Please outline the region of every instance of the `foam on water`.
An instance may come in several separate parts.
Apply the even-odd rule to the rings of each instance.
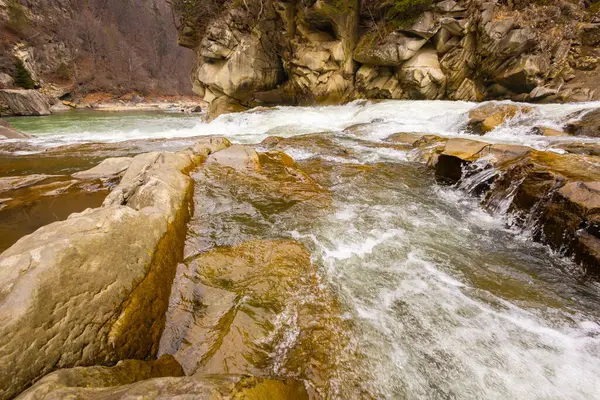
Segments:
[[[17,128],[36,135],[31,141],[37,145],[50,146],[87,142],[117,142],[136,139],[181,138],[208,135],[223,135],[238,143],[256,143],[271,135],[287,137],[318,132],[340,132],[349,127],[359,124],[372,124],[360,138],[370,140],[379,141],[394,133],[403,132],[419,132],[451,137],[472,137],[464,132],[469,111],[479,104],[466,102],[436,101],[395,101],[389,100],[376,103],[357,101],[339,106],[317,107],[277,107],[270,109],[258,109],[243,113],[223,115],[209,123],[202,122],[200,117],[190,116],[181,117],[170,114],[139,115],[129,114],[124,119],[117,113],[88,113],[86,123],[74,123],[73,113],[67,118],[59,116],[41,117],[35,120],[12,119]],[[600,102],[573,104],[527,105],[534,110],[527,114],[519,114],[482,138],[487,141],[521,144],[544,150],[551,143],[575,140],[569,137],[546,138],[529,133],[534,126],[545,126],[557,129],[563,128],[571,114],[600,107]],[[594,139],[576,139],[580,141],[594,141]],[[71,123],[62,123],[63,119]]]

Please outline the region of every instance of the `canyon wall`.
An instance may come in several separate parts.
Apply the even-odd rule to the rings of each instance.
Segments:
[[[187,0],[184,7],[174,7],[180,18],[179,43],[196,51],[196,63],[192,75],[194,91],[210,103],[210,116],[260,105],[287,104],[335,104],[359,98],[384,99],[441,99],[475,101],[495,99],[535,102],[565,102],[599,100],[600,28],[599,6],[581,1],[512,0],[508,1],[456,0],[361,0],[247,0],[226,2],[222,5],[203,3],[201,10]]]

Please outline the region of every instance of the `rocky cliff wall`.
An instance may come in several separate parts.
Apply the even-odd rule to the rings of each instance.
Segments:
[[[600,22],[596,6],[577,1],[519,1],[445,0],[441,1],[409,0],[378,1],[374,0],[248,0],[226,2],[207,23],[200,24],[193,16],[182,14],[179,44],[196,49],[197,62],[191,76],[195,91],[211,104],[211,116],[259,105],[282,104],[333,104],[359,98],[392,99],[441,99],[479,101],[487,99],[506,99],[535,102],[561,102],[599,100]]]

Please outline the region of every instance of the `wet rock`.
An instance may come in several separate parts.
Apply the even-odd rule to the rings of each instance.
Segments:
[[[335,337],[336,333],[330,329],[338,323],[332,315],[336,307],[318,287],[314,267],[307,251],[296,242],[284,240],[254,240],[235,246],[218,248],[201,254],[179,268],[167,320],[167,327],[161,341],[161,353],[173,354],[183,367],[187,375],[202,376],[206,374],[251,374],[256,376],[269,377],[276,360],[273,356],[277,343],[283,339],[277,330],[278,316],[292,314],[297,316],[296,328],[299,332],[298,338],[287,351],[291,354],[284,361],[284,369],[303,379],[309,378],[322,384],[327,381],[330,366],[335,362],[334,346],[342,344],[342,337]],[[300,298],[312,298],[311,304],[304,304]]]
[[[541,219],[543,226],[544,239],[556,247],[562,249],[568,254],[573,254],[576,260],[595,273],[600,273],[600,238],[596,233],[596,228],[589,222],[600,216],[600,182],[569,182],[556,191],[544,212]]]
[[[10,89],[0,90],[0,100],[3,100],[14,115],[31,116],[37,116],[50,115],[50,105],[46,97],[36,90]]]
[[[553,148],[561,149],[566,151],[570,153],[600,157],[600,144],[594,143],[561,143],[553,146]]]
[[[241,112],[248,110],[248,107],[246,107],[241,104],[236,100],[225,96],[221,96],[215,98],[211,100],[208,110],[208,115],[210,120],[214,119],[221,115],[225,114]]]
[[[465,139],[450,139],[446,144],[443,152],[439,155],[435,167],[436,177],[453,182],[459,181],[463,174],[463,168],[470,163],[477,159],[482,151],[490,146],[488,143]]]
[[[469,112],[469,121],[467,127],[467,131],[474,134],[482,135],[493,130],[508,119],[513,118],[520,113],[524,113],[525,114],[531,112],[531,108],[526,106],[521,106],[513,104],[492,103],[488,103],[475,108]]]
[[[53,390],[47,393],[32,393],[36,397],[30,396],[18,400],[31,400],[88,399],[102,400],[123,399],[146,399],[151,398],[168,399],[204,399],[285,400],[306,400],[310,398],[302,382],[291,379],[286,380],[264,379],[240,375],[224,374],[193,377],[169,377],[149,379],[126,385],[116,386],[101,386],[69,387]]]
[[[9,139],[14,139],[31,138],[31,136],[25,133],[19,131],[13,128],[12,127],[7,121],[1,120],[0,121],[0,139],[4,138]]]
[[[534,151],[530,148],[525,146],[502,144],[493,144],[488,149],[492,164],[498,166],[510,162],[514,162],[514,161],[524,157]]]
[[[565,128],[566,132],[572,135],[579,136],[600,137],[600,109],[596,109],[586,113],[586,114],[577,121],[569,123]]]
[[[32,175],[9,177],[0,177],[0,193],[6,192],[11,190],[15,190],[30,186],[51,178],[56,177],[55,175],[33,174]]]
[[[132,157],[120,157],[118,158],[109,158],[103,161],[97,166],[91,169],[73,174],[72,177],[79,179],[108,179],[123,174],[129,167],[132,161]]]
[[[175,358],[169,355],[165,355],[157,360],[151,361],[127,360],[120,361],[113,367],[96,366],[92,367],[79,367],[59,370],[44,377],[32,387],[16,398],[20,400],[33,400],[71,398],[90,398],[93,393],[101,392],[103,389],[114,388],[106,392],[112,392],[115,388],[154,378],[167,377],[179,377],[184,376],[183,370]]]
[[[0,355],[0,399],[13,397],[44,375],[56,369],[85,365],[103,364],[131,358],[146,359],[155,355],[163,328],[171,285],[177,263],[181,259],[193,182],[185,172],[194,166],[193,158],[185,153],[151,153],[134,157],[120,184],[105,200],[102,207],[71,215],[67,220],[50,224],[25,237],[0,255],[0,330],[4,343]]]
[[[546,127],[541,126],[539,127],[535,127],[532,129],[532,133],[536,135],[544,136],[549,137],[555,137],[570,136],[566,133],[561,131]]]
[[[206,162],[210,165],[214,163],[240,170],[245,170],[260,171],[261,167],[260,160],[257,152],[249,147],[238,145],[234,145],[209,157]]]

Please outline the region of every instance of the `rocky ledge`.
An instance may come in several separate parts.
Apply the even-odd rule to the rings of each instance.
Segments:
[[[423,162],[435,170],[435,174],[442,183],[451,184],[481,198],[481,205],[490,212],[502,214],[508,213],[512,215],[511,223],[519,227],[531,230],[534,239],[543,242],[582,265],[587,273],[594,275],[600,274],[600,171],[598,167],[600,160],[596,155],[571,153],[558,154],[554,152],[536,150],[524,146],[501,144],[491,144],[483,141],[460,138],[447,139],[432,135],[401,133],[387,138],[389,142],[411,150],[412,160]]]
[[[14,397],[44,375],[57,369],[79,366],[111,364],[128,358],[149,359],[156,355],[164,325],[170,290],[176,267],[182,256],[193,185],[188,172],[209,154],[230,145],[225,139],[213,139],[178,153],[147,153],[132,158],[119,184],[105,200],[101,207],[71,215],[67,220],[50,224],[23,238],[0,255],[0,333],[4,339],[0,354],[0,398],[5,399]],[[117,167],[108,169],[110,174],[122,167],[116,162]]]

